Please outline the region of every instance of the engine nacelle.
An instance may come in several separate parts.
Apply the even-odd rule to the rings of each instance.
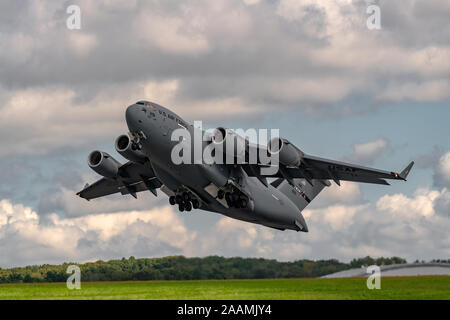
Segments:
[[[286,166],[294,166],[299,167],[304,153],[297,148],[291,143],[288,140],[277,137],[272,139],[269,143],[268,148],[269,153],[273,155],[279,153],[279,163],[280,163]]]
[[[107,178],[115,178],[118,174],[118,170],[121,165],[120,163],[108,154],[108,153],[96,150],[90,153],[88,157],[88,163],[89,167],[99,174]]]
[[[145,162],[146,158],[145,154],[143,153],[139,150],[137,150],[135,145],[128,135],[121,135],[116,139],[115,144],[115,148],[117,152],[127,159],[136,162]]]
[[[240,159],[244,160],[245,158],[246,149],[248,144],[247,140],[231,130],[223,128],[224,127],[220,127],[216,129],[212,138],[212,142],[217,146],[221,146],[224,154],[228,156],[232,156],[236,159]]]

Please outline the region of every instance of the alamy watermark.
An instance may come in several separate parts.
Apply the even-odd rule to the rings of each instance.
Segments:
[[[375,265],[367,266],[366,273],[370,274],[366,282],[367,288],[370,290],[377,289],[381,289],[381,270],[379,266]]]
[[[270,129],[270,139],[269,139],[269,129],[256,129],[252,128],[247,130],[239,129],[232,130],[222,128],[210,129],[203,131],[202,126],[202,121],[194,121],[193,138],[190,131],[183,127],[172,131],[171,140],[179,142],[172,148],[171,155],[171,160],[175,165],[184,164],[256,164],[261,165],[261,174],[268,175],[274,174],[278,171],[280,146],[279,141],[279,129]],[[268,144],[269,148],[261,147]],[[249,143],[249,141],[255,141],[256,143]]]
[[[369,30],[380,30],[381,28],[381,10],[379,6],[377,5],[371,4],[373,5],[368,5],[366,9],[366,13],[369,15],[366,21],[366,25]]]
[[[66,273],[71,274],[68,278],[66,282],[66,285],[69,290],[71,290],[75,289],[80,290],[81,288],[81,271],[79,267],[75,265],[71,265],[67,267]]]
[[[69,16],[66,21],[66,25],[69,30],[80,30],[81,28],[81,9],[79,6],[75,5],[71,5],[67,7],[66,12]]]

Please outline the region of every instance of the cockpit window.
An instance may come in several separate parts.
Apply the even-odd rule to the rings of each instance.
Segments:
[[[156,107],[151,103],[147,101],[139,101],[137,102],[136,103],[136,104],[141,105],[143,105],[150,109],[154,111],[156,111]]]

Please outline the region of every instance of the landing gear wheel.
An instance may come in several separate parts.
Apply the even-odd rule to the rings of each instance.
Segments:
[[[225,199],[226,201],[228,206],[230,207],[232,206],[232,202],[230,193],[226,192],[228,193],[225,193]]]
[[[183,200],[187,202],[191,200],[190,194],[186,192],[185,191],[182,195]]]
[[[175,196],[171,196],[170,195],[169,200],[170,205],[175,205],[176,204],[176,200]]]
[[[185,205],[185,210],[188,212],[192,210],[192,206],[190,202],[187,202]]]
[[[198,209],[200,206],[200,204],[198,200],[196,199],[195,198],[192,202],[192,206],[194,209]]]
[[[176,195],[175,200],[177,204],[181,204],[183,200],[181,196],[180,195]]]
[[[225,193],[223,190],[219,190],[217,196],[221,201],[224,197]]]
[[[183,204],[179,204],[179,211],[182,212],[185,210],[185,206]]]
[[[238,203],[241,208],[247,208],[247,201],[244,199],[240,199],[238,202]]]
[[[239,194],[236,192],[235,192],[231,194],[231,200],[236,203],[237,202],[239,201]]]

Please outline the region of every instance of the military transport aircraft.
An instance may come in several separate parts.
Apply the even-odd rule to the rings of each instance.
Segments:
[[[157,196],[157,188],[169,196],[169,204],[178,206],[179,211],[190,211],[194,209],[200,209],[225,215],[229,217],[281,230],[289,229],[297,231],[308,232],[308,227],[301,212],[324,188],[331,185],[330,180],[340,186],[340,181],[349,181],[389,185],[385,179],[405,180],[414,163],[410,163],[401,173],[379,170],[337,161],[321,158],[304,153],[287,139],[277,138],[265,147],[257,145],[269,154],[277,154],[279,162],[276,172],[267,175],[260,169],[268,165],[260,163],[215,163],[211,164],[195,163],[174,164],[171,157],[172,150],[177,141],[172,141],[171,136],[173,131],[180,128],[193,134],[196,128],[171,111],[153,102],[140,101],[126,108],[126,118],[129,134],[119,136],[115,142],[115,148],[128,162],[121,164],[106,152],[94,151],[88,156],[88,165],[104,178],[86,187],[76,195],[88,200],[116,193],[129,194],[136,198],[136,193],[147,190]],[[202,145],[225,143],[237,138],[236,132],[223,128],[216,128],[222,137],[218,140],[214,135]],[[253,146],[245,139],[245,153]],[[266,178],[271,178],[270,184]]]

